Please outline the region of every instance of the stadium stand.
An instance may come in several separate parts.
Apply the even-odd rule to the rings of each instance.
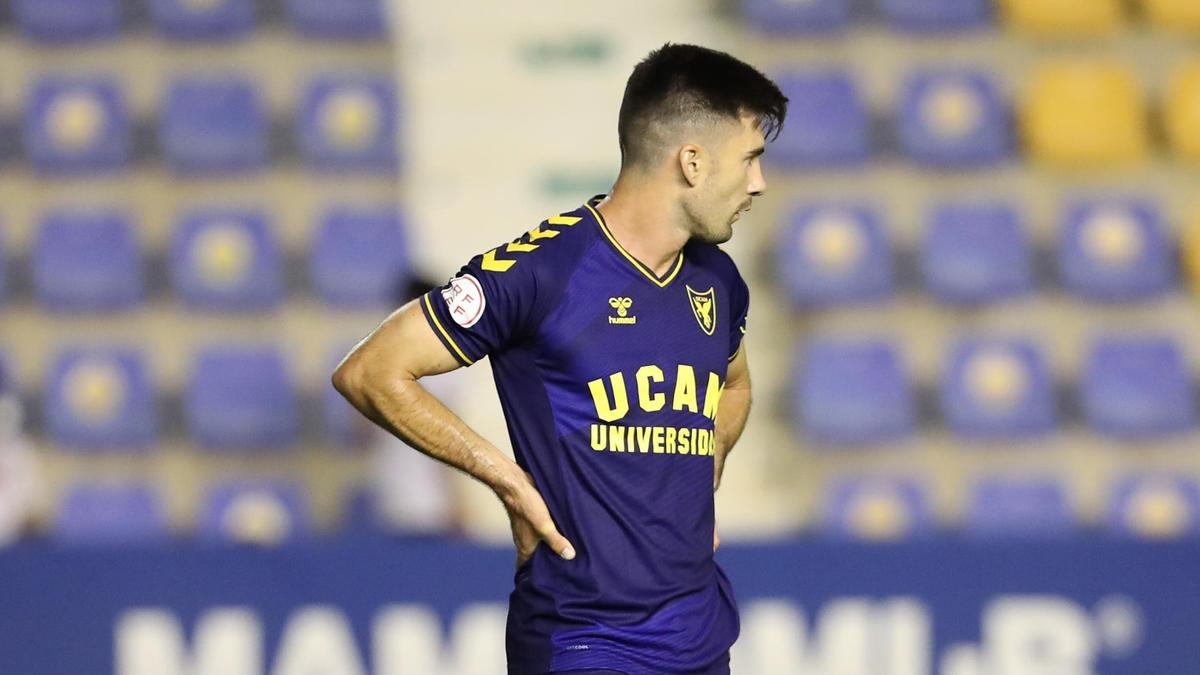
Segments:
[[[910,478],[886,476],[847,477],[831,486],[826,507],[823,530],[830,538],[869,541],[895,541],[929,536],[936,530],[927,492],[919,482]]]
[[[1001,0],[999,4],[1006,21],[1015,29],[1039,37],[1055,36],[1062,37],[1097,36],[1109,35],[1116,31],[1124,20],[1122,3],[1118,0]]]
[[[1020,215],[1012,204],[993,202],[952,202],[938,205],[932,209],[927,227],[921,241],[921,266],[928,291],[940,302],[969,305],[976,305],[1025,295],[1033,291],[1033,252]]]
[[[935,168],[955,168],[989,166],[1004,161],[1011,149],[1010,122],[1007,110],[994,84],[984,72],[922,69],[909,75],[905,83],[899,110],[898,133],[902,149],[916,163]]]
[[[815,338],[804,347],[794,401],[795,418],[804,434],[815,443],[837,446],[858,445],[904,440],[913,432],[915,421],[915,405],[910,381],[899,356],[891,345],[881,340],[862,338]]]
[[[1066,490],[1060,480],[1049,478],[1015,478],[995,476],[982,478],[972,487],[966,512],[965,531],[971,536],[981,538],[1048,538],[1068,536],[1077,531],[1077,523]]]
[[[1153,203],[1143,200],[1109,198],[1101,200],[1087,200],[1070,206],[1066,212],[1059,243],[1059,262],[1064,284],[1067,289],[1089,299],[1112,301],[1125,301],[1154,298],[1168,292],[1175,284],[1175,251],[1160,213]]]
[[[378,39],[387,35],[387,25],[383,0],[287,0],[286,6],[291,22],[298,32],[310,38],[359,40]]]
[[[1052,431],[1056,423],[1056,411],[1054,385],[1042,354],[1032,342],[1022,339],[982,338],[964,338],[956,345],[950,356],[941,387],[941,401],[943,413],[948,425],[957,436],[970,439],[1025,438],[1044,435]]]
[[[1195,60],[1180,65],[1174,69],[1164,104],[1164,127],[1172,149],[1178,158],[1194,162],[1200,161],[1200,126],[1197,122],[1200,118],[1200,60]]]
[[[51,534],[55,541],[72,546],[122,545],[164,542],[169,535],[164,505],[157,489],[146,482],[106,482],[86,481],[70,486],[57,512]]]
[[[328,209],[322,217],[310,247],[310,273],[315,288],[324,301],[332,305],[385,307],[396,304],[408,280],[409,252],[399,214],[394,207],[363,208],[341,206]]]
[[[1110,532],[1118,536],[1154,540],[1163,540],[1197,536],[1200,532],[1200,484],[1185,475],[1157,473],[1142,473],[1122,477],[1115,483],[1112,494],[1109,521]]]
[[[178,40],[227,40],[243,37],[255,27],[255,0],[219,0],[215,1],[177,0],[150,0],[149,5],[151,15],[159,31],[167,38]]]
[[[134,348],[105,348],[88,345],[64,348],[57,357],[44,388],[43,408],[46,412],[46,424],[50,437],[64,446],[85,449],[112,450],[116,449],[143,450],[150,449],[158,437],[154,389],[141,352]]]
[[[776,76],[776,82],[789,100],[789,110],[785,128],[773,145],[768,160],[788,169],[849,167],[860,166],[871,153],[871,123],[869,113],[857,85],[848,72],[836,68],[786,71]]]
[[[25,151],[30,162],[39,171],[50,174],[80,174],[115,170],[127,167],[131,156],[131,124],[120,88],[114,79],[104,76],[93,77],[82,75],[47,75],[35,81],[26,101],[23,131]]]
[[[742,0],[742,8],[749,23],[756,29],[765,33],[780,34],[811,34],[832,33],[848,27],[853,15],[851,0],[816,0],[800,3],[784,0]]]
[[[316,78],[308,85],[299,113],[299,141],[304,157],[314,169],[328,171],[391,171],[397,167],[397,119],[399,112],[395,87],[387,78],[379,76],[328,75]]]
[[[282,355],[272,347],[248,347],[229,344],[204,347],[196,354],[184,398],[185,414],[189,433],[204,449],[222,451],[251,451],[261,449],[283,450],[291,447],[299,434],[299,417],[295,388]]]
[[[213,76],[195,76],[179,79],[172,83],[163,106],[160,124],[160,139],[166,159],[173,169],[182,172],[227,172],[260,168],[268,161],[267,124],[258,93],[253,83],[239,77]]]
[[[890,244],[878,213],[865,203],[824,203],[800,206],[793,211],[780,233],[780,241],[776,251],[776,263],[781,282],[797,307],[818,307],[841,303],[875,301],[887,298],[892,292],[892,268]]]
[[[197,538],[203,541],[218,543],[249,544],[267,546],[285,544],[306,538],[311,530],[307,501],[299,485],[279,480],[236,480],[221,483],[212,488],[206,499],[197,523]]]
[[[947,32],[981,28],[990,24],[992,17],[992,8],[988,0],[878,0],[879,10],[890,25],[896,30],[931,32]]]
[[[1085,415],[1089,425],[1098,432],[1120,438],[1151,438],[1179,434],[1191,429],[1195,422],[1195,401],[1192,376],[1177,345],[1170,338],[1157,336],[1122,336],[1105,335],[1097,338],[1092,346],[1082,378],[1082,394]]]
[[[121,0],[12,0],[12,11],[25,36],[32,40],[48,43],[70,43],[115,38],[120,31],[122,22]]]
[[[193,308],[205,310],[246,312],[273,308],[282,300],[283,288],[281,252],[270,222],[265,214],[257,211],[224,209],[212,207],[193,210],[182,216],[171,245],[170,268],[176,292],[184,303]]]
[[[1165,30],[1192,33],[1200,32],[1200,5],[1190,0],[1141,0],[1141,4],[1144,11],[1156,26]]]
[[[33,280],[36,297],[48,310],[60,312],[128,310],[137,305],[145,295],[141,255],[132,226],[125,214],[115,210],[60,209],[46,214],[38,230],[32,253]]]

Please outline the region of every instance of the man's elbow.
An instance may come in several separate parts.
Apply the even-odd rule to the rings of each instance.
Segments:
[[[355,404],[360,398],[365,386],[365,375],[360,356],[352,352],[340,362],[331,375],[331,379],[334,389],[350,402]]]

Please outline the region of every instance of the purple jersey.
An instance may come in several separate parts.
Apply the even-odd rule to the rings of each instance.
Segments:
[[[575,546],[577,558],[566,562],[542,544],[517,571],[510,601],[507,641],[510,674],[538,674],[553,670],[608,668],[631,673],[702,673],[720,666],[740,627],[729,581],[713,558],[713,426],[729,363],[740,347],[748,305],[748,291],[732,260],[714,245],[691,242],[661,278],[634,258],[614,239],[595,206],[601,196],[571,212],[552,217],[517,239],[472,259],[447,285],[420,298],[426,318],[448,350],[465,366],[489,355],[517,463],[532,475],[560,531]]]

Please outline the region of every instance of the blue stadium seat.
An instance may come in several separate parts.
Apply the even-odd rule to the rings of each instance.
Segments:
[[[991,78],[981,71],[941,68],[914,71],[906,80],[898,109],[898,135],[902,149],[910,159],[923,166],[946,169],[989,166],[997,164],[1009,156],[1012,145],[1009,114]]]
[[[388,31],[385,11],[382,0],[288,0],[287,9],[293,25],[298,32],[309,37],[328,39],[376,39],[385,36]]]
[[[902,440],[912,435],[915,422],[914,401],[910,383],[899,357],[887,342],[867,339],[838,340],[819,338],[808,343],[803,350],[794,402],[795,418],[801,426],[803,433],[814,442],[835,445],[853,445]]]
[[[95,311],[127,309],[139,303],[144,293],[141,256],[131,224],[124,213],[108,210],[61,210],[48,213],[42,220],[33,246],[32,261],[34,288],[37,299],[48,308],[57,311]]]
[[[1179,349],[1169,338],[1153,336],[1143,337],[1105,336],[1097,339],[1090,352],[1081,383],[1084,412],[1089,425],[1101,433],[1120,438],[1152,438],[1181,433],[1190,429],[1195,422],[1194,397],[1192,377]]]
[[[151,485],[141,482],[121,483],[80,482],[70,487],[63,498],[50,534],[55,540],[68,545],[119,545],[163,543],[168,539],[168,529],[164,505],[157,491]]]
[[[311,278],[318,292],[325,302],[335,305],[352,306],[397,306],[409,278],[409,258],[405,235],[400,216],[395,207],[359,208],[342,206],[329,209],[321,219],[311,245]]]
[[[834,203],[830,202],[803,206],[793,211],[781,231],[781,240],[776,252],[776,265],[783,285],[798,307],[820,307],[843,303],[878,301],[888,298],[892,292],[892,265],[890,245],[878,214],[872,207],[859,203]]]
[[[266,215],[261,212],[212,208],[196,210],[183,216],[172,243],[170,255],[171,273],[176,290],[186,304],[196,309],[231,311],[252,311],[272,308],[281,301],[283,290],[281,252]]]
[[[106,77],[62,76],[46,76],[36,80],[26,100],[23,129],[25,151],[34,168],[41,172],[58,174],[109,171],[126,167],[130,160],[130,123],[129,114],[115,80]]]
[[[848,25],[852,16],[851,0],[806,0],[800,3],[793,0],[742,0],[742,9],[747,21],[757,29],[765,33],[782,34],[792,33],[805,34],[840,31]]]
[[[1063,485],[1055,479],[1027,478],[989,477],[977,481],[969,495],[965,521],[965,528],[968,534],[982,538],[1048,538],[1068,536],[1076,532],[1075,518]]]
[[[787,71],[775,79],[789,101],[788,115],[784,128],[766,156],[772,162],[786,167],[799,168],[854,167],[866,162],[870,152],[870,121],[867,108],[854,81],[848,73],[838,70]]]
[[[941,302],[959,304],[977,304],[1025,295],[1034,288],[1032,251],[1020,216],[1012,205],[1000,203],[953,202],[935,206],[921,244],[921,266],[930,292]]]
[[[1200,486],[1194,478],[1166,473],[1149,473],[1125,476],[1116,483],[1110,504],[1109,525],[1111,532],[1118,536],[1154,540],[1160,540],[1200,536]]]
[[[160,115],[160,135],[165,157],[174,170],[182,172],[214,172],[259,169],[267,163],[267,122],[255,84],[243,79],[226,77],[191,77],[172,82]]]
[[[329,439],[340,448],[361,448],[367,446],[376,433],[373,423],[352,406],[333,386],[331,382],[326,382],[322,396],[322,403],[326,433]],[[331,373],[345,355],[354,347],[354,343],[346,343],[332,348],[327,365],[327,372]]]
[[[112,38],[119,33],[122,21],[120,0],[12,0],[12,10],[25,36],[34,41],[57,43],[64,43]]]
[[[965,338],[953,348],[941,385],[941,403],[946,422],[953,432],[962,437],[976,439],[1019,438],[1044,434],[1052,430],[1056,422],[1054,385],[1042,354],[1031,341],[1020,339],[984,338]]]
[[[989,25],[992,21],[991,0],[879,0],[879,7],[884,18],[896,29],[918,31],[948,31],[975,28]]]
[[[1064,283],[1069,290],[1086,298],[1103,301],[1129,301],[1157,296],[1170,290],[1175,280],[1174,248],[1161,215],[1153,204],[1142,200],[1100,199],[1077,203],[1067,210],[1059,240],[1059,260]]]
[[[183,40],[220,40],[240,37],[253,30],[255,19],[255,4],[253,0],[150,0],[149,7],[159,31],[169,38]]]
[[[397,120],[399,113],[395,86],[389,78],[380,76],[325,76],[314,79],[305,92],[299,118],[299,143],[307,162],[316,169],[334,171],[346,170],[391,171],[397,167]]]
[[[296,394],[282,355],[273,348],[258,348],[227,345],[203,348],[196,356],[184,396],[185,415],[190,436],[206,449],[234,451],[260,449],[285,449],[291,446],[298,436],[299,424]]]
[[[147,449],[155,442],[157,430],[154,393],[140,350],[128,348],[78,347],[63,348],[50,370],[43,391],[43,414],[50,438],[62,445],[86,449]]]
[[[8,286],[8,273],[7,254],[5,244],[5,238],[1,223],[0,225],[0,306],[2,306],[6,298]]]
[[[218,484],[211,490],[199,515],[197,538],[202,541],[265,545],[283,544],[305,538],[310,534],[311,526],[307,502],[300,485],[278,480],[240,480]]]
[[[889,541],[921,537],[933,534],[935,527],[927,492],[919,482],[907,478],[887,476],[883,477],[852,477],[838,480],[830,490],[824,518],[824,531],[830,538],[875,541]]]

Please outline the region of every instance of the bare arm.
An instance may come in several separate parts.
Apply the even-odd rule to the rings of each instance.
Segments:
[[[721,396],[715,423],[716,452],[714,458],[714,491],[719,488],[726,458],[741,435],[746,423],[751,403],[751,385],[746,354],[746,346],[743,342],[738,352],[729,365],[724,390]]]
[[[512,519],[519,564],[531,554],[539,540],[543,540],[565,559],[574,558],[574,548],[556,529],[546,506],[528,474],[499,449],[476,433],[418,383],[419,378],[455,370],[459,364],[436,336],[423,315],[416,300],[393,313],[355,347],[336,368],[332,376],[333,386],[357,409],[375,423],[425,454],[465,472],[489,486],[503,502]]]

